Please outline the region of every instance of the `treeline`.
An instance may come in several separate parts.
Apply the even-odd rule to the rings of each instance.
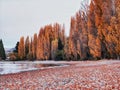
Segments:
[[[69,48],[66,54],[68,54],[68,59],[76,60],[81,59],[99,59],[108,58],[115,59],[120,58],[120,0],[91,0],[89,7],[84,7],[83,5],[83,9],[86,11],[80,11],[76,13],[76,16],[71,18],[71,26],[69,39],[68,44]]]
[[[111,59],[119,59],[120,57],[120,1],[118,0],[91,0],[91,1],[90,5],[86,4],[82,4],[82,9],[79,10],[74,17],[71,17],[70,28],[70,32],[69,37],[65,37],[65,30],[64,25],[62,26],[56,23],[57,24],[51,25],[47,25],[43,28],[41,28],[39,34],[34,34],[33,38],[29,38],[28,36],[24,42],[24,37],[21,37],[18,47],[18,55],[19,59],[28,59],[47,60],[78,60],[97,59],[104,59],[102,58]]]
[[[60,60],[64,59],[64,53],[63,49],[65,44],[65,32],[64,25],[62,26],[57,23],[53,25],[47,25],[43,28],[41,28],[39,33],[37,36],[36,32],[33,37],[34,38],[29,38],[29,35],[26,39],[25,41],[23,36],[22,38],[21,36],[18,48],[18,55],[19,59],[28,59],[32,60],[36,59],[43,60],[52,60],[50,59],[55,60],[61,59]]]

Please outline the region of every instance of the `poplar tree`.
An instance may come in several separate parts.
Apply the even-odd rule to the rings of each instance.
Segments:
[[[28,35],[25,41],[25,56],[27,60],[28,58],[27,57],[29,53],[29,48],[30,40],[29,42],[29,37]]]
[[[18,56],[21,60],[25,59],[25,46],[24,41],[24,37],[21,37],[20,40],[18,48]]]
[[[32,47],[33,59],[36,59],[36,55],[37,45],[37,34],[35,33],[33,38]]]

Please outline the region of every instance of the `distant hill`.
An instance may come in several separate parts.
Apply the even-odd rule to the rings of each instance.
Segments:
[[[15,48],[5,48],[5,51],[6,55],[7,55],[15,50]]]

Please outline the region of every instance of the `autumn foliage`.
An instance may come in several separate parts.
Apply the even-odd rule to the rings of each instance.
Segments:
[[[91,0],[91,4],[90,2],[89,6],[86,2],[80,6],[83,8],[79,10],[74,17],[71,17],[70,28],[70,32],[69,37],[65,36],[65,29],[64,24],[62,27],[60,24],[56,23],[53,25],[45,25],[47,26],[41,28],[39,34],[34,34],[33,38],[31,38],[31,41],[28,36],[24,42],[24,37],[21,37],[18,49],[18,55],[20,59],[28,59],[47,60],[55,60],[59,59],[74,60],[78,60],[97,59],[110,58],[115,59],[119,59],[120,57],[120,1],[118,0]]]

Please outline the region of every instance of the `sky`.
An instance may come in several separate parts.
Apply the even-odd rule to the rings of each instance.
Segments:
[[[38,33],[41,27],[43,27],[48,24],[53,24],[56,22],[57,22],[62,25],[65,24],[65,31],[67,36],[69,35],[70,21],[71,16],[74,16],[76,12],[80,9],[80,3],[83,1],[81,0],[0,0],[0,39],[2,39],[4,44],[4,47],[7,48],[11,48],[15,47],[16,44],[19,40],[21,36],[23,36],[25,37],[29,35],[29,36],[33,36],[34,33]]]

